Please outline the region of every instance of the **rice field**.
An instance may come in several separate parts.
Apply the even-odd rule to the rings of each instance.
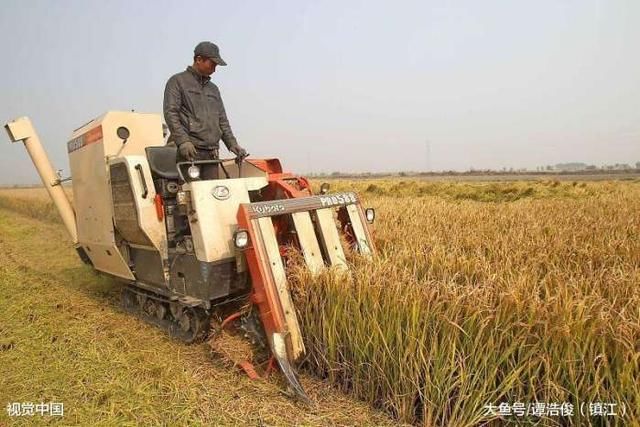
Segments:
[[[353,274],[343,278],[329,273],[316,278],[298,271],[296,293],[309,352],[308,369],[346,391],[385,410],[401,421],[426,425],[477,425],[501,419],[487,405],[511,404],[566,403],[576,408],[573,416],[530,416],[525,419],[555,425],[623,425],[640,423],[640,180],[628,182],[584,183],[564,182],[469,184],[409,182],[339,182],[336,189],[356,188],[378,215],[375,237],[380,256],[371,262],[356,259]],[[613,403],[619,416],[589,417],[589,403]],[[502,417],[502,421],[525,422],[514,415]],[[578,409],[587,404],[584,417]]]
[[[428,426],[467,426],[508,423],[554,425],[639,425],[640,417],[640,181],[564,181],[464,183],[390,180],[332,181],[332,191],[355,189],[364,201],[378,212],[374,233],[378,256],[372,260],[354,258],[352,272],[346,275],[330,271],[313,278],[302,268],[292,272],[291,284],[309,353],[301,369],[344,393],[385,412],[397,422]],[[0,191],[0,206],[44,221],[56,221],[51,205]],[[380,424],[382,420],[365,417],[345,424]],[[334,424],[328,420],[313,419],[312,424]]]

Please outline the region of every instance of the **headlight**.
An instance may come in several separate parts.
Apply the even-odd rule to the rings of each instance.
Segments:
[[[192,179],[198,179],[200,176],[200,169],[198,166],[194,165],[193,165],[189,167],[187,171],[188,176]]]
[[[249,235],[247,230],[237,230],[234,234],[234,246],[238,249],[244,249],[248,246],[249,240]]]
[[[329,184],[327,183],[322,183],[320,189],[320,194],[326,194],[329,190]]]
[[[368,223],[373,223],[375,218],[375,210],[372,208],[369,208],[365,209],[365,216]]]

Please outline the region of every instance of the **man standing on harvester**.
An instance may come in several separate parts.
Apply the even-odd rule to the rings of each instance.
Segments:
[[[184,71],[174,75],[167,81],[164,96],[164,114],[167,125],[171,133],[171,139],[178,146],[177,162],[219,159],[219,141],[222,140],[228,149],[241,159],[248,156],[247,151],[238,144],[229,123],[218,87],[209,78],[215,71],[217,65],[224,66],[228,64],[220,57],[218,45],[204,40],[195,47],[193,64]],[[217,167],[214,168],[204,168],[201,179],[217,179]]]

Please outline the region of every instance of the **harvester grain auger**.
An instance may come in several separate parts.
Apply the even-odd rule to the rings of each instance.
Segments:
[[[286,253],[292,246],[299,249],[308,267],[315,272],[327,266],[347,267],[345,251],[353,250],[366,255],[373,255],[374,249],[368,224],[373,222],[373,209],[363,209],[354,192],[313,195],[307,179],[283,172],[278,159],[216,160],[176,164],[176,148],[165,145],[160,115],[129,112],[109,112],[76,129],[67,144],[72,180],[73,208],[61,185],[63,180],[55,174],[29,119],[25,117],[7,123],[5,127],[12,141],[23,141],[44,184],[59,212],[81,259],[98,271],[113,276],[123,283],[122,300],[125,309],[164,329],[173,336],[188,343],[203,339],[208,333],[212,317],[231,312],[238,306],[249,306],[244,323],[274,356],[295,395],[305,401],[307,397],[298,381],[294,366],[305,350],[296,313],[287,284]],[[219,179],[200,180],[200,168],[217,167]]]

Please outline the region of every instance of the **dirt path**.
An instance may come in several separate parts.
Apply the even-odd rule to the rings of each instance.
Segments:
[[[66,425],[112,424],[117,425],[150,424],[154,425],[219,424],[229,425],[300,424],[313,425],[394,424],[389,419],[365,405],[354,401],[333,390],[320,380],[302,377],[303,385],[318,406],[310,409],[298,406],[282,394],[278,376],[267,381],[252,381],[212,356],[205,344],[188,346],[171,339],[157,329],[124,313],[119,307],[119,285],[96,274],[79,262],[62,225],[37,221],[0,208],[0,406],[0,426],[7,422],[42,423],[59,421]],[[10,418],[4,408],[11,402],[52,402],[64,402],[64,417],[41,416]]]

